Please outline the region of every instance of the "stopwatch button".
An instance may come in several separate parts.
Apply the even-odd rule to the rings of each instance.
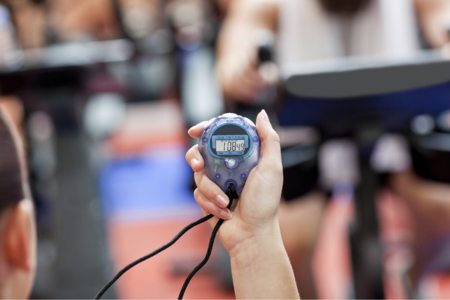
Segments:
[[[236,159],[230,158],[226,158],[225,160],[225,164],[227,168],[232,169],[237,167],[238,165],[238,161]]]

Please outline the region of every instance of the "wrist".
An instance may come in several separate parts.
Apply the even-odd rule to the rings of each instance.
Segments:
[[[265,228],[264,233],[260,232],[245,240],[238,244],[230,251],[231,267],[236,297],[238,299],[256,298],[273,299],[298,299],[299,296],[294,274],[282,240],[278,221],[276,224]]]
[[[285,252],[285,250],[279,226],[278,220],[274,220],[268,223],[250,236],[233,246],[229,251],[231,262],[240,267],[250,264],[256,260],[263,259],[267,259],[267,256],[274,252]]]

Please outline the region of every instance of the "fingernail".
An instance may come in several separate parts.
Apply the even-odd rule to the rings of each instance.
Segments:
[[[223,196],[221,195],[217,195],[217,200],[220,205],[222,208],[226,208],[227,207],[229,202],[228,203],[228,199],[227,199]]]
[[[231,212],[227,209],[225,210],[221,210],[220,213],[220,217],[223,219],[227,220],[231,218],[232,217]]]
[[[262,117],[267,121],[269,121],[269,118],[265,110],[263,108],[261,112],[262,112]]]

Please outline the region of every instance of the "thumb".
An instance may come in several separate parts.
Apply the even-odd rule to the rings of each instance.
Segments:
[[[260,137],[261,147],[260,156],[261,154],[259,165],[262,167],[281,168],[281,160],[280,139],[278,135],[271,125],[269,118],[264,109],[258,115],[256,121],[256,126],[259,137]]]

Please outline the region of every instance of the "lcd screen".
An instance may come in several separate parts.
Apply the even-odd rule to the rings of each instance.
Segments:
[[[236,154],[237,152],[240,153],[244,153],[246,149],[245,145],[245,141],[243,139],[235,140],[218,140],[220,139],[216,140],[216,150],[217,154],[224,154],[231,153]]]

